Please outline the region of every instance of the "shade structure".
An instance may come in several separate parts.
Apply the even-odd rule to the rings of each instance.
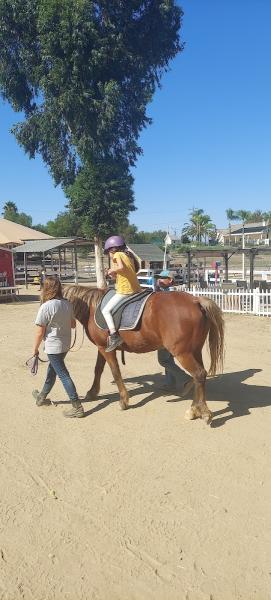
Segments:
[[[78,247],[85,246],[93,244],[93,242],[84,238],[75,237],[73,238],[51,238],[50,239],[40,240],[31,240],[13,249],[13,253],[17,255],[23,255],[24,259],[24,263],[25,285],[27,285],[27,275],[28,267],[27,260],[29,255],[41,255],[43,260],[48,252],[52,256],[54,252],[58,252],[58,268],[59,276],[61,277],[62,262],[61,251],[64,250],[64,256],[66,249],[70,249],[72,256],[72,260],[74,275],[74,281],[78,283],[78,274],[77,251]]]
[[[249,284],[251,289],[253,288],[254,276],[254,265],[255,257],[260,254],[271,254],[271,247],[259,246],[252,247],[247,247],[243,248],[237,247],[226,247],[222,248],[210,247],[206,247],[206,249],[200,249],[194,248],[188,249],[183,253],[187,255],[188,279],[188,284],[189,290],[191,283],[191,261],[193,257],[222,257],[224,260],[226,281],[228,278],[228,266],[230,258],[235,254],[242,254],[246,255],[249,259],[250,269],[250,273]]]
[[[43,240],[52,238],[49,235],[6,219],[0,219],[0,246],[8,246],[12,247],[23,243],[28,240]]]

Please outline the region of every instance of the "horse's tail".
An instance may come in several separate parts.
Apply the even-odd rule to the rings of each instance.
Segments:
[[[224,323],[222,311],[214,301],[205,297],[198,297],[197,299],[205,313],[209,323],[209,333],[208,340],[211,362],[209,370],[209,375],[214,376],[219,368],[219,370],[223,371],[224,353]]]

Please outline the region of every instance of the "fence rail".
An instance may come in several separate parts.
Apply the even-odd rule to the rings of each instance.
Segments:
[[[243,314],[251,314],[259,316],[264,316],[271,317],[271,290],[261,291],[259,289],[249,290],[236,289],[234,290],[227,290],[212,288],[200,289],[193,286],[190,290],[182,286],[178,286],[180,290],[185,291],[196,296],[201,296],[210,298],[216,302],[223,312]]]

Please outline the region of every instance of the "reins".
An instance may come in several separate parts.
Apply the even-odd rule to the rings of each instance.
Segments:
[[[40,354],[37,354],[32,356],[27,360],[25,364],[30,370],[31,375],[35,376],[37,374],[38,370],[38,366],[39,362],[44,363],[50,362],[49,361],[49,359],[41,359],[39,355]],[[75,346],[75,345],[77,337],[77,328],[75,327],[74,339],[73,342],[68,351],[76,352],[80,350],[83,344],[84,340],[84,326],[83,329],[82,340],[80,346],[74,350],[71,349]]]

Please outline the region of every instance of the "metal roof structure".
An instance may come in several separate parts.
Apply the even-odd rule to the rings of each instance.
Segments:
[[[52,251],[62,247],[73,247],[75,244],[79,246],[88,245],[94,243],[84,238],[50,238],[52,239],[40,240],[36,240],[28,241],[24,244],[20,246],[15,247],[13,250],[14,253],[23,253],[27,254],[38,253],[44,253]]]
[[[77,258],[78,248],[84,246],[93,244],[93,242],[84,238],[76,237],[72,238],[53,238],[42,240],[30,240],[23,244],[12,249],[14,255],[23,254],[24,266],[24,279],[25,285],[27,288],[28,278],[28,273],[30,269],[29,260],[33,261],[33,255],[41,255],[40,258],[42,265],[45,269],[44,259],[47,258],[47,252],[51,260],[51,269],[55,271],[56,267],[54,267],[53,258],[54,254],[58,254],[58,276],[61,279],[63,273],[62,268],[64,266],[64,275],[66,275],[66,250],[68,248],[71,261],[70,262],[70,268],[74,274],[74,280],[76,284],[78,281],[78,263]],[[22,259],[17,256],[19,261]],[[63,259],[63,252],[64,254],[64,262]]]
[[[186,248],[181,254],[185,254],[190,253],[191,255],[198,256],[206,257],[211,256],[218,257],[222,257],[226,254],[230,255],[237,254],[249,254],[252,252],[255,254],[266,254],[271,253],[271,246],[257,245],[253,246],[245,246],[245,248],[241,248],[240,246],[227,246],[223,247],[219,246],[218,247],[212,246],[213,247],[199,248],[201,249],[191,247],[191,249]]]
[[[255,257],[259,254],[266,254],[271,253],[271,246],[257,246],[241,248],[239,247],[227,247],[221,248],[220,246],[217,250],[215,247],[203,249],[192,248],[186,250],[182,253],[187,255],[188,265],[188,286],[190,290],[191,278],[190,280],[191,272],[191,259],[196,256],[201,257],[223,257],[225,264],[225,270],[226,280],[228,280],[228,266],[230,258],[235,254],[244,254],[249,257],[250,267],[250,288],[253,289],[254,273],[254,265]]]
[[[128,244],[129,246],[141,260],[146,261],[159,262],[163,261],[164,255],[163,251],[157,246],[154,244],[135,244],[131,243],[133,244]]]

